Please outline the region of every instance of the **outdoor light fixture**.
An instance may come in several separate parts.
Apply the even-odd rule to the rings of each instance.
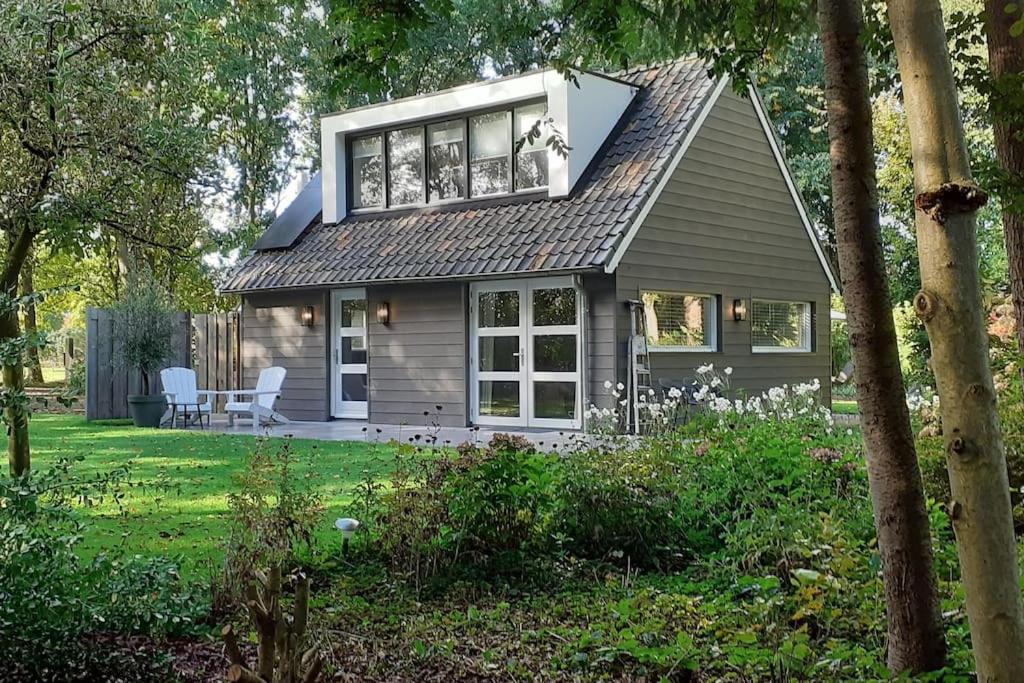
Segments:
[[[735,321],[742,321],[746,320],[747,314],[746,303],[744,299],[734,299],[733,304],[733,317]]]
[[[388,301],[382,301],[377,305],[376,318],[378,323],[386,325],[390,323],[390,306]]]
[[[358,520],[350,518],[338,518],[335,523],[336,528],[341,531],[343,539],[342,546],[343,553],[347,555],[349,543],[355,532],[361,524]]]
[[[308,327],[312,327],[314,324],[314,316],[315,310],[313,305],[305,305],[301,311],[301,325]]]

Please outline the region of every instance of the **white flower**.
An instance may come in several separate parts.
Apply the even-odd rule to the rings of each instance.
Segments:
[[[730,376],[733,372],[733,368],[731,367],[726,367],[724,370],[725,375]]]
[[[649,396],[653,396],[655,395],[655,391],[652,389],[648,389],[648,394]]]
[[[704,374],[710,372],[713,368],[713,364],[708,364],[700,366],[696,369],[697,374]]]
[[[716,388],[722,385],[722,381],[721,379],[717,377],[713,377],[710,382],[711,386]]]
[[[676,387],[672,387],[668,393],[670,398],[677,399],[682,396],[682,391]]]
[[[604,383],[604,388],[607,389],[611,389],[613,385],[611,381],[607,379]]]
[[[623,384],[620,382],[616,384],[616,389],[619,391],[623,391],[625,388],[624,384]]]

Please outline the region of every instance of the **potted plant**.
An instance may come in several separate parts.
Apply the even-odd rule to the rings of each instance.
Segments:
[[[142,380],[142,394],[129,394],[127,398],[130,413],[137,427],[158,427],[167,407],[165,395],[151,393],[153,375],[174,355],[174,338],[177,331],[175,319],[176,313],[169,294],[147,269],[129,275],[124,298],[112,306],[112,329],[114,337],[114,363],[121,368],[139,370]]]

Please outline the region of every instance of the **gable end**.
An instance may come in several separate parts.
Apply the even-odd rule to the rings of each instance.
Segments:
[[[649,222],[649,216],[658,204],[665,202],[663,194],[669,184],[687,183],[686,168],[692,169],[701,162],[695,158],[707,154],[704,150],[690,152],[694,141],[702,136],[714,136],[718,132],[705,130],[705,124],[712,114],[720,118],[725,114],[719,112],[725,105],[718,105],[724,99],[731,100],[731,106],[738,102],[746,102],[746,111],[754,114],[747,123],[748,132],[755,127],[764,135],[762,139],[750,142],[752,146],[761,146],[769,154],[760,154],[764,159],[771,158],[771,171],[763,164],[756,167],[755,173],[764,176],[773,175],[777,169],[776,183],[781,194],[791,202],[795,221],[809,240],[816,259],[832,291],[839,293],[838,280],[821,246],[815,230],[808,217],[806,208],[781,151],[781,147],[756,89],[749,87],[749,98],[744,100],[731,91],[726,92],[727,79],[722,79],[708,98],[696,121],[682,142],[666,171],[625,235],[604,267],[605,272],[614,273],[632,246],[641,228]],[[678,170],[685,157],[690,163]],[[680,242],[680,246],[686,247],[686,243]],[[781,178],[782,183],[777,183],[777,178]]]

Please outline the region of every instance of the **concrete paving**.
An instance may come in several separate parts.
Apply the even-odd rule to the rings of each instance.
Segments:
[[[526,438],[541,451],[566,450],[577,447],[588,438],[585,434],[568,430],[519,429],[492,427],[432,427],[401,425],[372,424],[361,420],[334,420],[327,422],[293,421],[287,424],[264,426],[258,431],[261,436],[302,438],[330,441],[365,441],[386,443],[392,440],[426,445],[455,446],[464,442],[486,444],[495,433],[520,435]],[[229,425],[226,416],[217,414],[212,417],[210,430],[221,433],[253,435],[252,424],[248,419],[237,419],[234,426]],[[199,430],[198,425],[192,425],[188,429]]]

